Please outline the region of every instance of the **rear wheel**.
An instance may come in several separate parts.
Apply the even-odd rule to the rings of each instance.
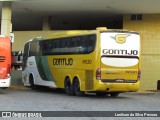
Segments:
[[[68,76],[65,80],[64,85],[64,89],[66,94],[70,95],[74,95],[74,90],[73,85],[72,85],[69,77]]]
[[[82,91],[80,89],[80,84],[78,78],[75,78],[74,84],[75,94],[75,95],[80,96],[84,95],[86,93]]]
[[[2,89],[7,89],[9,87],[2,87]]]
[[[109,94],[113,97],[118,97],[119,93],[117,92],[113,92]]]

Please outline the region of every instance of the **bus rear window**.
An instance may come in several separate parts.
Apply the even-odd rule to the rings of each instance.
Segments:
[[[102,56],[101,58],[101,62],[106,65],[110,66],[119,67],[128,67],[133,66],[137,64],[138,64],[139,60],[139,58],[138,57],[126,56]]]

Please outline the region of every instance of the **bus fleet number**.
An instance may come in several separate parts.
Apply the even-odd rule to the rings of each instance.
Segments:
[[[92,64],[92,60],[83,60],[83,64]]]

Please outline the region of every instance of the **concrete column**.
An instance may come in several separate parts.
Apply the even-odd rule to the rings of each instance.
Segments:
[[[6,2],[2,2],[2,9],[1,24],[1,35],[10,36],[11,28],[12,28],[11,25],[11,18],[12,6],[12,2],[10,1],[4,1]]]
[[[43,19],[43,30],[51,30],[51,17],[49,16],[45,17]]]

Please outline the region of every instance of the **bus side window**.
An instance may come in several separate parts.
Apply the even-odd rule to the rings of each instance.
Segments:
[[[78,54],[82,53],[82,51],[81,38],[79,37],[74,38],[72,39],[76,42],[74,43],[75,45],[75,49],[76,49],[75,53]]]
[[[88,51],[89,53],[93,51],[95,46],[95,36],[91,35],[92,36],[88,36],[88,42],[87,40],[88,44],[87,42],[88,47]]]
[[[47,55],[48,53],[48,41],[43,41],[41,45],[42,53],[42,55]]]
[[[39,55],[42,56],[43,54],[43,50],[42,52],[43,49],[42,48],[43,44],[42,46],[43,42],[39,42]]]
[[[22,66],[22,70],[24,70],[27,64],[27,60],[29,56],[29,48],[30,42],[29,42],[25,44],[24,48],[23,59]]]
[[[81,40],[83,51],[84,54],[88,53],[88,49],[87,38],[86,36],[82,36],[81,39]]]
[[[76,48],[76,38],[72,37],[74,38],[71,38],[69,45],[69,46],[71,49],[70,48],[70,53],[75,54],[77,53]]]
[[[59,54],[59,51],[58,50],[60,46],[60,42],[62,41],[57,40],[53,40],[52,45],[53,43],[52,51],[51,55],[52,53],[52,55]]]
[[[47,51],[47,55],[51,55],[52,53],[53,44],[51,43],[54,42],[50,40],[46,41],[48,42],[47,46],[48,44]]]
[[[63,47],[68,48],[69,46],[69,40],[68,39],[64,39],[65,43],[65,46]]]

